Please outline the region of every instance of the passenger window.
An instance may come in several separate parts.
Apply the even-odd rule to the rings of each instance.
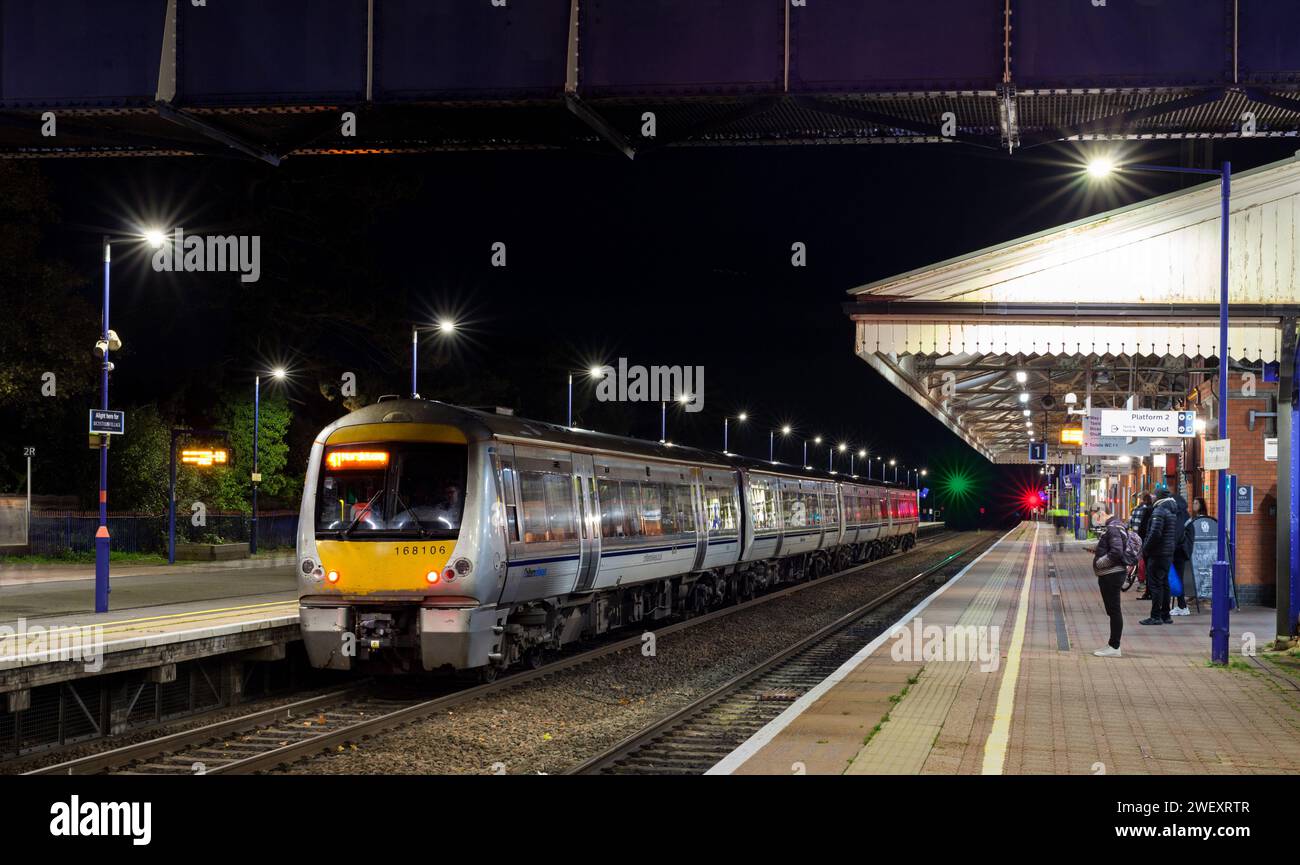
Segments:
[[[642,533],[647,536],[658,536],[664,533],[662,514],[661,489],[659,485],[651,483],[642,483],[641,488],[641,515]]]
[[[523,524],[524,542],[529,543],[553,541],[571,541],[577,538],[573,501],[573,491],[570,475],[529,471],[519,471],[521,497],[523,501]]]
[[[602,536],[608,538],[628,538],[640,536],[639,500],[637,486],[635,482],[600,479],[599,488],[601,514]]]

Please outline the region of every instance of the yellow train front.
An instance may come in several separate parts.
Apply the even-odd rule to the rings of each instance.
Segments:
[[[491,433],[470,412],[430,401],[386,400],[347,415],[323,431],[313,443],[300,514],[297,551],[301,630],[313,667],[397,672],[448,668],[492,670],[501,645],[505,614],[493,604],[504,578],[504,551],[493,543],[493,507]]]

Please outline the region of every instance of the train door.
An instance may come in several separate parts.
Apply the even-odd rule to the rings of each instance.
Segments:
[[[590,454],[574,453],[573,458],[573,478],[579,527],[580,550],[577,580],[574,591],[590,591],[595,579],[600,559],[601,537],[601,524],[598,497],[595,484],[593,458]]]
[[[701,469],[693,467],[690,471],[689,476],[692,493],[691,498],[692,504],[695,514],[695,523],[696,553],[692,570],[697,571],[702,568],[708,549],[709,527],[707,516],[704,506]]]

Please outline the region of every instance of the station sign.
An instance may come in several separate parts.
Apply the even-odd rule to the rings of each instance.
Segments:
[[[1082,427],[1067,427],[1060,430],[1060,443],[1067,445],[1082,445],[1084,436],[1084,432]]]
[[[117,435],[124,434],[125,416],[124,411],[92,409],[89,412],[89,433],[95,435]]]
[[[1047,441],[1034,441],[1029,443],[1029,462],[1046,462],[1047,458]]]
[[[1195,437],[1195,425],[1196,415],[1195,411],[1167,411],[1103,409],[1101,413],[1101,434],[1105,436],[1128,437]]]
[[[1247,515],[1254,514],[1253,485],[1246,485],[1238,484],[1235,489],[1235,509],[1237,514]]]
[[[1203,468],[1207,470],[1227,470],[1230,466],[1230,438],[1212,441],[1206,441]]]
[[[1264,460],[1275,462],[1278,460],[1278,439],[1274,437],[1264,439]]]
[[[1102,436],[1102,412],[1094,410],[1084,419],[1083,431],[1082,454],[1093,456],[1146,456],[1152,451],[1148,440],[1129,441],[1123,436]]]

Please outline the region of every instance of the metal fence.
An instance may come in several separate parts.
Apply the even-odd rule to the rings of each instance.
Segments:
[[[57,555],[68,552],[92,551],[99,520],[97,512],[71,511],[33,511],[30,532],[30,553],[37,555]],[[166,554],[168,521],[166,514],[110,513],[107,518],[112,547],[115,551]],[[203,541],[214,535],[232,542],[249,541],[251,515],[237,512],[229,513],[208,511],[205,526],[193,526],[188,514],[177,512],[176,541]],[[294,548],[299,513],[293,511],[274,511],[259,513],[258,549]]]

